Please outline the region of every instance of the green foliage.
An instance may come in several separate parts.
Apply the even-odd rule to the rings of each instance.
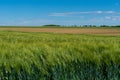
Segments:
[[[0,80],[119,80],[120,78],[120,37],[118,36],[104,36],[84,35],[61,34],[41,33],[28,33],[16,32],[4,31],[0,31]]]
[[[50,28],[48,27],[53,28],[51,27],[55,28],[54,27],[58,28],[56,27],[61,27],[61,25],[49,24],[48,25],[44,25],[41,27],[45,27]]]

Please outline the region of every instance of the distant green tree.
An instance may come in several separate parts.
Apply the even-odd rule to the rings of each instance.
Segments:
[[[120,27],[120,25],[115,26],[118,27]]]
[[[108,27],[110,26],[104,25],[99,26],[102,27]]]
[[[50,26],[54,27],[61,26],[59,25],[53,24],[50,24],[46,25],[42,25],[45,26]]]

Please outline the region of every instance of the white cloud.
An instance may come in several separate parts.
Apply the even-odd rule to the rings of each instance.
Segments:
[[[105,19],[110,20],[111,18],[112,17],[106,16],[105,15]]]
[[[110,11],[106,11],[103,13],[110,14],[119,14],[120,12]]]
[[[120,12],[112,11],[87,11],[85,12],[70,12],[58,13],[52,13],[48,16],[66,16],[71,15],[84,14],[120,14]]]
[[[101,14],[105,12],[102,11],[96,11],[94,12],[93,13]]]
[[[63,13],[53,13],[48,16],[67,16],[69,14]]]
[[[104,19],[109,20],[116,21],[120,21],[120,16],[105,16]]]

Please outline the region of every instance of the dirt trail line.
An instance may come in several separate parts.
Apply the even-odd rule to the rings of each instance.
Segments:
[[[29,32],[45,32],[58,33],[64,33],[77,34],[100,34],[113,35],[120,35],[120,29],[114,29],[116,28],[113,29],[109,28],[111,29],[107,28],[109,29],[105,28],[106,29],[100,28],[0,28],[0,30],[16,31]]]

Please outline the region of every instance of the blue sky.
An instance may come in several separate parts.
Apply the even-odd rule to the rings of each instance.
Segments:
[[[36,26],[48,24],[52,24],[67,25],[119,25],[120,23],[120,0],[0,0],[0,25],[19,25]]]

